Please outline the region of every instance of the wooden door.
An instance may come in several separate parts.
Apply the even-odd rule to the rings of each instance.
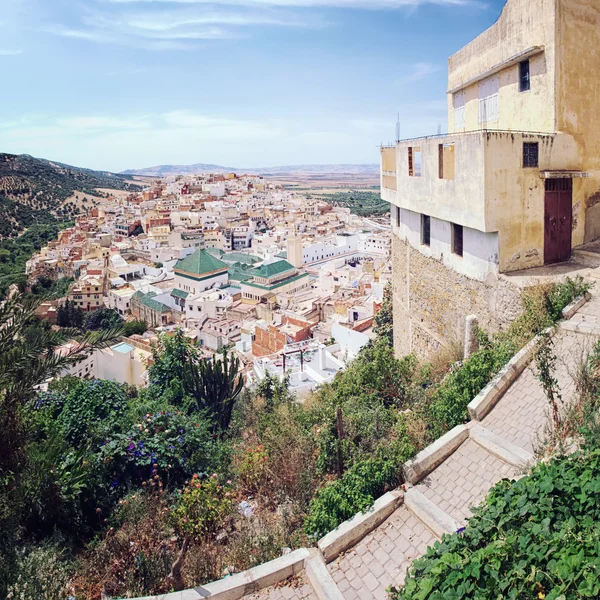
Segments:
[[[550,263],[562,262],[569,259],[571,255],[572,211],[572,180],[565,178],[559,179],[545,179],[545,209],[544,224],[545,228],[544,243],[544,263]]]

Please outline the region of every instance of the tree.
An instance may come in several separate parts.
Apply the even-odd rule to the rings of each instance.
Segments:
[[[84,312],[67,299],[64,304],[60,305],[57,310],[57,324],[59,327],[72,328],[79,328],[83,326]]]
[[[96,349],[103,348],[115,341],[118,332],[112,331],[82,333],[71,329],[56,331],[51,328],[35,326],[35,312],[39,304],[39,299],[17,295],[0,306],[0,432],[0,520],[0,564],[9,565],[14,549],[13,541],[19,528],[19,511],[23,499],[22,476],[28,462],[26,448],[30,435],[28,414],[38,386],[48,379],[58,375],[70,366],[76,364]],[[0,571],[0,595],[2,595],[2,575]],[[71,340],[77,342],[68,346],[64,345]]]
[[[390,281],[385,288],[383,301],[381,309],[376,315],[374,320],[375,324],[373,330],[380,338],[385,339],[390,346],[393,346],[393,296],[392,285]]]
[[[179,328],[174,336],[160,336],[158,345],[153,351],[153,363],[149,369],[149,379],[151,386],[169,402],[184,407],[189,411],[206,411],[212,423],[213,432],[224,432],[229,426],[233,408],[243,388],[243,376],[241,375],[239,359],[226,353],[220,359],[216,356],[211,359],[201,358],[197,350],[184,336]]]
[[[97,310],[90,312],[85,315],[83,326],[86,329],[94,331],[102,329],[106,330],[121,326],[123,321],[118,312],[113,309],[107,308],[102,308]]]
[[[147,323],[144,321],[128,321],[123,324],[123,334],[126,338],[132,335],[140,335],[144,334],[147,330]]]

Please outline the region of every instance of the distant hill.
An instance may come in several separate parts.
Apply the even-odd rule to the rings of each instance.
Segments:
[[[140,189],[127,183],[125,176],[106,172],[101,172],[71,166],[25,155],[0,154],[0,238],[16,236],[31,225],[51,223],[70,219],[85,210],[86,205],[91,206],[104,194],[99,189],[123,190]]]
[[[379,164],[342,164],[320,165],[297,165],[257,168],[248,168],[230,167],[212,164],[198,163],[189,165],[162,165],[140,169],[133,169],[125,171],[121,174],[130,175],[161,177],[176,175],[186,175],[206,173],[242,173],[254,175],[262,175],[268,177],[290,177],[306,175],[318,176],[333,175],[351,175],[355,176],[370,175],[379,176]]]

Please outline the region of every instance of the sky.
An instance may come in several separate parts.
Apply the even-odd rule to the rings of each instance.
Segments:
[[[84,167],[115,171],[165,164],[211,163],[235,167],[262,167],[299,164],[379,163],[378,145],[393,141],[399,112],[402,139],[446,131],[447,58],[496,21],[505,0],[0,0],[0,152],[23,153]]]

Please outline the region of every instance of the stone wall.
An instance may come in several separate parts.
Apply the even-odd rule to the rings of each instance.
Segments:
[[[491,275],[486,282],[471,279],[446,267],[438,260],[424,256],[394,234],[393,246],[394,346],[399,356],[412,352],[424,358],[429,357],[446,344],[455,340],[462,342],[464,335],[465,320],[468,315],[474,315],[478,317],[480,327],[489,332],[497,331],[507,326],[521,311],[521,290],[495,275]]]

